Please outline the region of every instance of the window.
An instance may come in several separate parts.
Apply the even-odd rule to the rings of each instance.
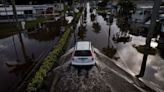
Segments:
[[[32,14],[34,12],[31,10],[26,10],[25,9],[24,14],[29,15],[27,14]]]
[[[74,56],[92,56],[92,54],[90,50],[78,50],[77,52],[76,50]]]

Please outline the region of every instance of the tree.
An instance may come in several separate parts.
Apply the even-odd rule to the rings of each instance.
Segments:
[[[130,25],[128,21],[128,20],[131,16],[131,11],[135,11],[136,7],[136,6],[132,1],[128,0],[119,0],[118,4],[120,7],[119,15],[118,22],[119,23],[117,23],[120,28],[122,32],[126,32],[130,29]]]
[[[103,7],[105,7],[110,0],[102,0],[102,2],[98,3],[98,6]]]
[[[131,10],[134,11],[135,11],[136,7],[136,6],[132,1],[128,0],[119,0],[118,6],[119,4],[121,8],[120,9],[120,14],[127,15],[129,15]]]

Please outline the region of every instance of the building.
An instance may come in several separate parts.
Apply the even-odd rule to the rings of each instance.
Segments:
[[[151,17],[151,13],[152,9],[153,6],[138,6],[135,12],[135,13],[132,14],[132,21],[134,22],[143,23],[147,21],[149,17],[150,18]]]
[[[35,13],[34,8],[30,6],[16,6],[17,13],[18,17],[20,20],[25,19],[29,20],[30,19],[34,18],[34,16],[33,16]],[[0,9],[0,20],[1,22],[14,21],[12,19],[14,18],[13,14],[13,10],[11,5],[7,6],[3,6],[5,7],[1,6]]]
[[[35,19],[36,16],[39,16],[45,14],[54,14],[55,11],[62,11],[64,9],[64,5],[63,4],[55,3],[56,4],[36,5],[16,5],[16,8],[19,21],[26,20],[30,20]],[[13,21],[14,16],[13,14],[13,10],[11,5],[6,5],[8,6],[1,5],[0,8],[0,22],[9,22]]]

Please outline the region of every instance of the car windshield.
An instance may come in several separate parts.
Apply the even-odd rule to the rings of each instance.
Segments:
[[[74,56],[92,56],[91,51],[89,50],[78,50],[77,52],[76,50]]]

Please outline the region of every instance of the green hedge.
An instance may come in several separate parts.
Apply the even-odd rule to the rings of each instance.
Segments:
[[[60,55],[63,50],[63,48],[69,36],[70,30],[69,28],[62,36],[57,45],[57,46],[54,47],[52,52],[50,52],[48,56],[44,59],[43,63],[39,69],[36,73],[34,77],[30,83],[28,84],[27,88],[27,92],[33,92],[37,91],[37,89],[41,87],[42,83],[48,72],[48,70],[49,72],[56,63],[57,59]]]
[[[50,19],[50,17],[40,16],[35,19],[36,20],[27,21],[25,26],[27,30],[28,29],[31,29],[36,26],[40,23],[41,23]]]
[[[36,73],[34,77],[34,79],[33,77],[31,81],[27,86],[27,87],[26,91],[29,92],[35,92],[40,88],[41,88],[43,82],[45,77],[46,77],[48,72],[53,68],[53,66],[57,64],[57,62],[56,62],[58,58],[61,54],[66,43],[68,38],[69,38],[69,33],[70,35],[71,29],[70,29],[72,25],[73,24],[69,25],[66,27],[66,31],[65,32],[60,39],[58,43],[48,55],[43,61],[43,63],[39,69]],[[73,23],[78,20],[79,20],[81,12],[80,14],[79,12],[76,16],[75,21],[74,19]]]

